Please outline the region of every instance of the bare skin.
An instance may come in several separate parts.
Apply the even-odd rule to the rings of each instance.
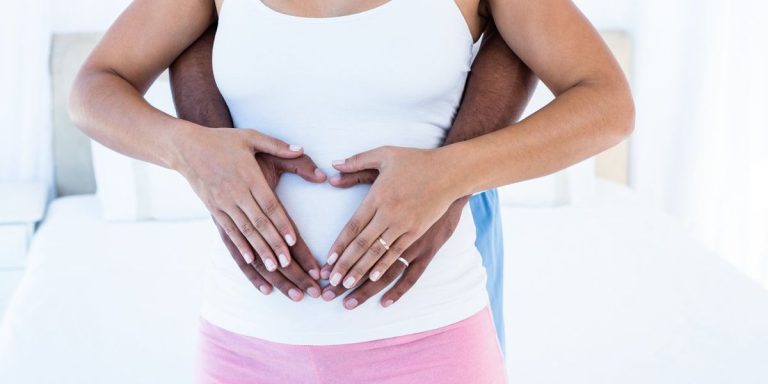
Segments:
[[[483,136],[429,150],[395,147],[383,147],[334,162],[335,169],[344,174],[373,169],[379,173],[367,196],[327,254],[334,261],[330,278],[332,285],[356,286],[366,277],[382,277],[397,258],[438,221],[455,201],[479,191],[549,174],[595,154],[619,142],[633,130],[634,107],[626,79],[598,33],[569,0],[545,0],[533,2],[522,0],[461,0],[457,2],[475,38],[487,23],[482,10],[488,8],[504,41],[554,93],[557,99],[529,118]],[[208,0],[135,0],[114,24],[85,63],[75,83],[70,103],[73,120],[90,136],[118,152],[177,170],[184,175],[243,256],[253,260],[255,250],[268,270],[276,271],[278,261],[284,269],[291,264],[291,251],[297,235],[254,157],[258,152],[288,159],[303,156],[303,149],[250,130],[212,129],[168,116],[148,105],[142,96],[152,81],[209,27],[216,14],[216,6]],[[365,9],[376,2],[330,1],[309,0],[300,2],[270,0],[267,4],[286,13],[315,17],[339,16],[365,4]],[[376,241],[380,237],[392,246],[388,251]],[[398,180],[418,180],[404,187]],[[412,196],[429,196],[429,199],[416,199]]]
[[[445,140],[445,145],[485,134],[517,121],[524,109],[535,85],[535,78],[531,72],[507,46],[491,23],[484,35],[483,44],[473,65],[463,100],[454,123]],[[177,110],[181,118],[206,126],[232,126],[231,116],[213,78],[211,59],[215,28],[212,27],[171,65],[171,78]],[[411,263],[408,269],[402,264],[392,268],[377,281],[367,280],[344,299],[346,309],[353,309],[365,302],[394,281],[399,280],[381,299],[382,305],[388,306],[395,302],[414,285],[438,251],[452,234],[468,198],[463,198],[456,201],[438,221],[423,236],[404,252],[403,257]],[[222,239],[243,272],[262,293],[269,294],[274,286],[291,298],[299,297],[301,289],[314,296],[313,276],[297,268],[268,273],[259,263],[247,264],[227,235],[220,229]],[[282,172],[301,173],[309,181],[324,181],[325,178],[310,179],[317,166],[305,155],[296,160],[281,160],[272,156],[259,155],[258,159],[269,184],[274,190]],[[373,183],[378,172],[366,170],[357,173],[341,175],[336,185],[346,187],[361,183]],[[347,290],[342,286],[328,286],[323,293],[324,300],[332,300]],[[294,247],[294,258],[305,266],[304,259],[313,257],[307,253],[298,252]],[[323,278],[327,279],[330,269],[325,269]],[[297,241],[301,243],[300,233]]]

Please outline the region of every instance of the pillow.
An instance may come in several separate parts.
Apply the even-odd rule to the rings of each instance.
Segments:
[[[578,204],[588,201],[594,196],[596,178],[594,157],[550,175],[509,185],[499,188],[499,196],[501,205],[529,207],[555,206],[567,204]],[[540,82],[523,116],[528,116],[542,108],[552,101],[554,97],[547,87],[542,86]]]
[[[97,196],[101,205],[103,217],[107,220],[119,221],[152,220],[179,220],[207,218],[210,216],[206,208],[183,177],[176,172],[153,164],[134,159],[111,150],[92,140],[92,153],[97,189]],[[166,113],[175,116],[175,110],[167,76],[162,76],[146,93],[145,98],[149,103]]]

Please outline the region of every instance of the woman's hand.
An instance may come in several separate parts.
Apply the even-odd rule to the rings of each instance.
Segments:
[[[335,161],[333,167],[344,174],[366,170],[376,170],[379,174],[366,197],[333,244],[329,253],[328,264],[333,266],[330,276],[330,285],[337,286],[341,281],[345,288],[351,288],[361,281],[368,270],[370,280],[377,281],[413,242],[420,238],[446,211],[453,202],[462,196],[453,188],[448,170],[451,166],[440,156],[440,149],[428,150],[387,146],[361,153],[342,161]],[[337,176],[331,178],[331,185],[340,185],[341,181]]]
[[[230,238],[249,265],[255,260],[252,249],[259,255],[268,271],[276,271],[278,262],[284,268],[290,265],[289,247],[295,244],[297,235],[287,215],[267,181],[255,157],[257,153],[264,153],[283,158],[296,158],[302,156],[303,148],[283,142],[250,129],[204,129],[194,129],[182,139],[178,151],[178,161],[173,167],[184,176],[204,203],[218,224]]]

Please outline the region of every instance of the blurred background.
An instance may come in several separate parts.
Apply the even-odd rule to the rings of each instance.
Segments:
[[[759,358],[768,354],[768,248],[768,5],[758,0],[577,0],[576,4],[602,33],[629,76],[637,106],[637,128],[627,141],[599,156],[554,175],[502,189],[507,265],[509,365],[516,382],[562,382],[564,375],[572,382],[766,383],[768,375]],[[0,188],[0,314],[8,306],[0,337],[0,381],[33,377],[23,357],[57,349],[41,341],[40,329],[61,330],[62,323],[51,323],[51,318],[83,319],[60,304],[85,311],[97,306],[102,320],[120,311],[98,297],[79,303],[69,296],[51,297],[51,284],[72,297],[83,294],[85,286],[67,288],[59,283],[86,276],[58,274],[69,264],[75,264],[86,238],[57,232],[55,224],[82,232],[119,230],[96,250],[105,269],[120,256],[120,243],[145,243],[162,248],[161,240],[131,236],[133,222],[150,222],[154,232],[164,221],[196,226],[190,232],[210,233],[199,204],[185,191],[183,182],[162,171],[121,157],[87,140],[69,122],[64,105],[74,72],[102,33],[130,1],[124,0],[0,0]],[[162,77],[146,97],[159,108],[173,112],[166,78]],[[548,103],[552,96],[540,85],[528,113]],[[99,355],[112,349],[92,341],[80,346],[83,354]],[[134,322],[101,334],[130,333]],[[121,338],[139,353],[146,344]],[[58,312],[37,318],[45,306],[54,306]],[[122,299],[136,300],[127,281]],[[155,376],[180,383],[172,371]],[[169,299],[179,293],[158,282]],[[71,382],[95,382],[72,373]],[[155,258],[135,268],[158,267]],[[125,375],[141,382],[154,382],[131,373]],[[157,356],[169,358],[177,352],[159,351]],[[87,220],[76,215],[94,208]],[[38,324],[38,329],[25,330],[23,324]],[[131,248],[131,258],[144,251]]]

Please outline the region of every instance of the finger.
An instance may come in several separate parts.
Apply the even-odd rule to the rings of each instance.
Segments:
[[[254,197],[250,193],[245,197],[237,202],[238,206],[247,217],[248,223],[240,225],[241,230],[250,240],[249,233],[254,238],[258,237],[262,238],[261,243],[266,242],[271,250],[270,253],[277,256],[277,260],[283,268],[288,266],[289,262],[289,250],[280,234],[271,221],[262,210],[262,208],[254,201]]]
[[[321,288],[315,279],[314,279],[296,263],[293,263],[287,267],[280,270],[283,276],[297,287],[311,296],[311,297],[316,298],[320,297],[321,293]]]
[[[387,253],[390,248],[390,244],[396,244],[403,233],[389,228],[380,235],[376,237],[369,248],[342,279],[344,287],[348,289],[352,288],[355,284],[359,282],[383,256]],[[375,279],[373,274],[370,275],[372,280],[378,280],[384,270],[381,270]]]
[[[343,173],[333,176],[329,180],[330,184],[339,188],[347,188],[361,184],[369,184],[373,183],[379,174],[378,170],[365,170],[351,173]]]
[[[266,186],[261,184],[251,189],[251,193],[264,214],[269,218],[269,223],[265,224],[266,231],[262,233],[265,239],[278,256],[281,266],[286,268],[290,263],[290,253],[287,247],[295,245],[296,237],[294,230],[282,205],[277,199],[273,191]]]
[[[246,133],[250,147],[254,154],[259,153],[266,153],[277,157],[286,158],[295,158],[301,156],[303,153],[303,147],[296,145],[287,143],[283,141],[267,135],[265,135],[253,129],[249,129],[242,131]]]
[[[303,270],[307,273],[315,280],[319,280],[321,276],[319,264],[304,241],[300,234],[297,237],[296,243],[292,250],[292,256]]]
[[[238,228],[241,235],[244,236],[259,256],[263,263],[269,271],[274,271],[277,267],[276,259],[274,254],[265,241],[260,232],[254,229],[253,224],[246,214],[242,211],[240,207],[234,206],[234,207],[227,209],[227,213]]]
[[[388,251],[381,257],[377,261],[375,265],[371,268],[371,272],[369,278],[373,281],[377,281],[402,255],[405,250],[408,249],[415,240],[415,236],[409,234],[405,234],[401,236],[390,246]]]
[[[221,226],[216,223],[217,228],[221,239],[232,257],[238,266],[252,284],[261,292],[267,296],[271,293],[273,288],[271,284],[264,279],[240,254],[237,248],[224,231]]]
[[[403,263],[397,263],[401,265],[395,265],[388,269],[378,281],[374,281],[368,280],[355,289],[348,295],[344,298],[344,307],[351,310],[365,303],[366,301],[380,292],[399,277],[405,267]],[[324,291],[323,296],[325,300],[326,293]]]
[[[321,171],[310,157],[306,155],[300,157],[295,159],[285,159],[274,157],[272,161],[280,173],[293,173],[303,178],[304,180],[315,183],[319,183],[324,182],[327,178],[324,172]]]
[[[271,284],[276,288],[284,295],[293,301],[298,302],[304,298],[303,290],[296,285],[281,273],[281,271],[277,271],[271,272],[267,271],[263,265],[258,263],[254,263],[253,266],[256,270],[259,273]]]
[[[331,247],[326,263],[331,266],[335,264],[341,254],[348,246],[352,240],[356,238],[361,231],[369,224],[374,215],[375,211],[372,204],[368,203],[368,199],[365,199],[357,210],[346,224],[339,234]]]
[[[336,286],[331,285],[327,285],[322,292],[322,298],[326,301],[331,301],[345,293],[348,290],[342,285],[340,284]]]
[[[347,288],[352,287],[357,281],[351,276],[347,275],[350,270],[372,245],[376,239],[385,231],[386,226],[383,220],[379,219],[380,215],[374,217],[361,233],[353,239],[340,255],[338,261],[334,264],[334,268],[331,274],[330,281],[331,285],[338,285],[343,279],[343,285]]]
[[[384,157],[388,155],[389,151],[389,147],[380,147],[375,149],[359,153],[343,160],[337,160],[332,162],[332,166],[339,171],[343,173],[349,173],[361,171],[369,169],[379,169],[384,159]]]
[[[334,266],[326,264],[321,268],[320,273],[320,275],[321,279],[326,280],[330,279],[330,274]]]
[[[212,214],[217,224],[225,234],[234,244],[243,259],[248,263],[252,263],[255,259],[252,248],[228,214],[220,210],[215,210]]]
[[[412,261],[410,265],[404,271],[402,275],[395,285],[382,296],[381,303],[383,307],[388,307],[396,302],[414,286],[425,270],[428,263],[424,263],[417,261]]]

